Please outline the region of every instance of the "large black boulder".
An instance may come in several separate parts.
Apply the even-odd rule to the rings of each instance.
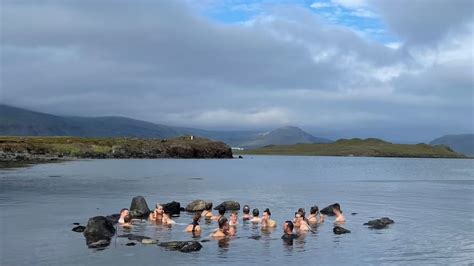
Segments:
[[[225,210],[240,210],[240,206],[239,202],[233,201],[225,201],[223,202],[215,207],[214,206],[214,210],[219,210],[220,207],[223,206],[225,207]]]
[[[164,242],[157,244],[160,246],[164,247],[168,249],[177,250],[182,252],[186,252],[199,251],[202,247],[202,246],[199,242],[195,241],[173,241],[169,242]]]
[[[196,212],[205,210],[207,203],[206,201],[202,200],[196,200],[190,203],[186,206],[185,210],[189,212]]]
[[[84,232],[84,231],[86,227],[81,225],[79,225],[75,227],[72,229],[72,231],[81,233]]]
[[[129,213],[132,218],[142,219],[147,218],[150,212],[150,210],[144,197],[142,196],[137,196],[132,199],[132,200],[130,208]]]
[[[99,247],[107,246],[106,242],[110,242],[111,237],[115,234],[115,230],[114,226],[106,217],[102,216],[97,216],[89,219],[86,227],[83,233],[86,239],[86,244],[90,247],[96,247],[101,246]],[[103,239],[105,241],[99,241]]]
[[[335,226],[333,229],[333,233],[336,234],[340,235],[341,234],[351,233],[351,231],[339,226]]]
[[[370,229],[381,229],[386,228],[389,224],[393,224],[394,222],[393,220],[387,217],[383,217],[383,218],[372,220],[371,220],[366,223],[364,223],[364,225],[368,225]]]
[[[324,208],[320,211],[320,213],[328,216],[335,216],[334,212],[333,211],[334,205],[336,204],[331,204],[333,205],[330,205]]]
[[[179,202],[174,201],[164,204],[163,205],[163,209],[165,213],[172,215],[179,215],[181,210],[181,206]]]

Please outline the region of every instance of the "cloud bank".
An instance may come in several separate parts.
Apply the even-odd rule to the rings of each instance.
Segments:
[[[244,129],[261,130],[287,125],[300,126],[316,135],[332,137],[372,136],[401,141],[426,141],[441,134],[473,131],[473,108],[474,70],[473,39],[474,33],[473,6],[472,1],[334,1],[330,3],[375,14],[399,40],[395,46],[375,41],[345,26],[331,23],[312,10],[325,5],[315,3],[312,8],[289,5],[262,6],[262,12],[241,23],[223,23],[208,18],[187,2],[169,1],[3,1],[1,19],[1,81],[0,102],[59,114],[92,116],[121,115],[165,124],[213,129]]]

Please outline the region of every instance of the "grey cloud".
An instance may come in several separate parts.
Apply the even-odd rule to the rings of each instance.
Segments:
[[[197,14],[182,1],[5,1],[2,10],[1,102],[62,114],[75,115],[121,115],[173,125],[203,127],[218,129],[259,129],[291,124],[335,135],[341,130],[370,134],[373,128],[383,133],[383,127],[406,128],[419,124],[427,124],[423,127],[441,133],[448,124],[455,130],[465,130],[472,115],[465,111],[473,105],[466,104],[465,100],[473,83],[467,72],[449,63],[422,68],[412,52],[410,44],[397,50],[366,40],[345,28],[327,24],[307,10],[286,7],[267,10],[268,16],[258,17],[251,23],[244,25],[225,25],[213,22]],[[448,91],[453,84],[460,88],[451,96]],[[423,95],[432,100],[417,104]],[[399,136],[388,129],[385,136]],[[452,107],[457,103],[463,103],[461,107]],[[461,22],[450,25],[454,29]],[[466,65],[472,69],[472,62]]]

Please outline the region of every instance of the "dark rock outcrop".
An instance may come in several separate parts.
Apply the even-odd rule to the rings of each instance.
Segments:
[[[205,210],[207,202],[202,200],[196,200],[190,203],[186,206],[185,210],[189,212],[196,212]]]
[[[368,225],[369,228],[374,229],[381,229],[386,228],[389,224],[393,224],[394,222],[393,220],[387,217],[384,217],[382,218],[369,221],[366,223],[364,223],[364,225]]]
[[[199,242],[195,241],[170,241],[172,242],[167,242],[159,243],[158,245],[165,248],[173,250],[177,250],[182,252],[186,252],[199,251],[202,247],[202,246]]]
[[[147,218],[150,212],[150,210],[144,197],[142,196],[137,196],[132,199],[131,205],[129,211],[130,216],[133,218],[143,219]]]
[[[334,205],[336,204],[331,204],[333,205],[330,205],[324,208],[320,211],[320,213],[328,216],[333,216],[335,215],[333,211]],[[342,211],[341,212],[342,214]]]
[[[174,201],[164,204],[163,205],[163,209],[165,213],[172,215],[179,215],[181,210],[181,206],[179,202]]]
[[[214,210],[218,210],[221,206],[224,206],[226,210],[240,210],[240,206],[239,202],[233,201],[225,201],[223,202],[215,207],[214,206]]]
[[[79,225],[75,227],[72,229],[72,231],[81,233],[84,232],[84,231],[86,227],[81,225]]]
[[[95,247],[99,246],[101,247],[106,246],[106,241],[110,243],[110,239],[115,233],[115,229],[112,223],[103,216],[97,216],[89,219],[86,227],[83,233],[86,239],[86,244],[90,247]],[[104,241],[100,242],[100,240],[106,240]]]
[[[125,245],[127,246],[134,246],[137,244],[134,242],[130,242]]]
[[[338,234],[338,235],[342,234],[351,233],[351,231],[344,228],[340,226],[335,226],[333,229],[334,234]]]
[[[89,243],[88,246],[90,248],[99,248],[108,247],[106,246],[110,245],[110,240],[102,239],[103,240],[99,240],[95,242]]]

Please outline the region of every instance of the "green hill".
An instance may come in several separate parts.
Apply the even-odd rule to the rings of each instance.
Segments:
[[[409,157],[432,158],[465,158],[464,155],[454,152],[448,147],[442,145],[432,146],[425,144],[418,144],[414,145],[406,144],[394,144],[378,139],[370,138],[365,140],[359,139],[342,139],[332,143],[318,144],[275,145],[272,145],[257,149],[249,150],[245,150],[241,153],[248,154],[275,155],[300,155],[323,156],[352,156],[375,157]]]

